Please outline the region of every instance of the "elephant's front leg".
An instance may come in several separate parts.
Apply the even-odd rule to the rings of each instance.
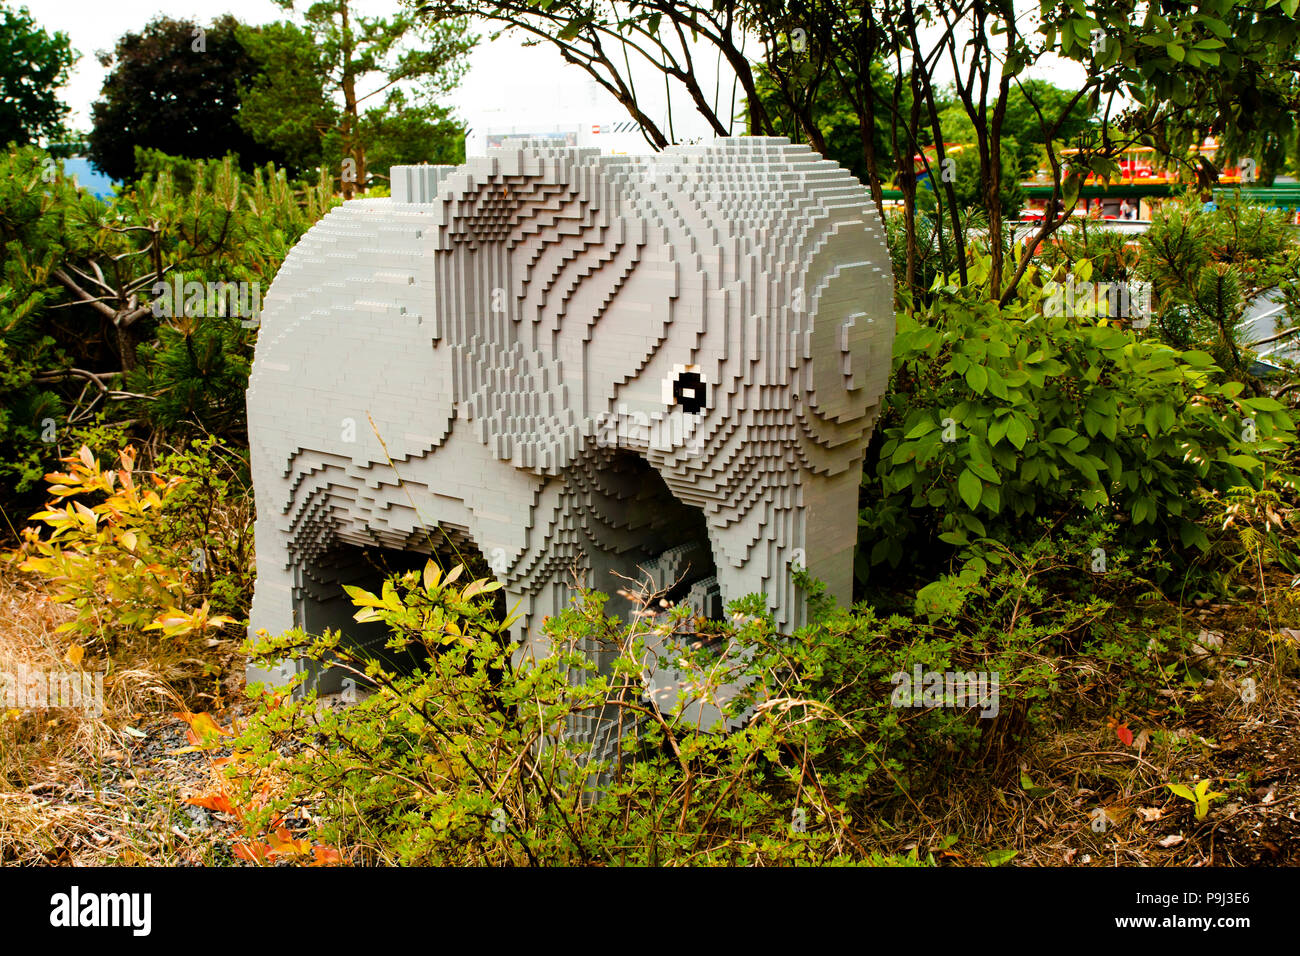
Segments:
[[[857,532],[857,509],[860,469],[854,466],[835,476],[805,475],[792,487],[777,488],[756,501],[743,515],[723,508],[710,515],[709,532],[717,562],[717,576],[723,602],[727,604],[751,594],[763,595],[778,633],[788,634],[807,623],[806,597],[796,583],[797,572],[802,569],[826,585],[828,594],[845,606],[852,602],[853,558]]]

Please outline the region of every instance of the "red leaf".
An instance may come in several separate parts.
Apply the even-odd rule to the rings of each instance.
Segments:
[[[227,795],[223,793],[217,792],[205,796],[188,798],[185,802],[202,808],[235,816],[236,812]]]
[[[338,850],[331,847],[317,845],[313,847],[314,862],[308,865],[313,866],[334,866],[342,864],[342,858],[341,854]]]
[[[1125,724],[1121,723],[1116,725],[1115,730],[1117,736],[1122,743],[1126,746],[1132,746],[1134,737],[1132,732]]]
[[[289,830],[281,827],[270,836],[271,853],[278,856],[282,855],[293,856],[307,854],[311,849],[310,841],[305,839],[295,840]]]
[[[265,863],[270,847],[265,844],[257,843],[250,844],[246,843],[238,843],[233,848],[233,852],[236,857],[243,860],[260,864]]]
[[[201,713],[179,712],[172,715],[190,725],[186,735],[189,743],[205,749],[215,749],[220,746],[219,738],[223,736],[233,736],[233,731],[219,726],[209,713]]]

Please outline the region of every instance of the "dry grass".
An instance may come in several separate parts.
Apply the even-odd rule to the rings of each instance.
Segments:
[[[103,714],[72,708],[15,709],[8,700],[0,710],[0,863],[60,863],[83,864],[133,860],[160,862],[158,841],[149,835],[162,809],[152,797],[141,798],[129,766],[126,729],[142,716],[175,707],[178,698],[159,668],[142,661],[124,665],[86,657],[80,667],[91,673],[105,670]],[[68,672],[77,670],[67,659],[70,640],[55,629],[73,615],[69,609],[54,603],[38,585],[0,564],[0,671],[15,675],[24,668],[29,672]]]
[[[884,854],[931,853],[942,865],[984,865],[990,851],[1016,850],[1012,865],[1295,865],[1300,863],[1300,700],[1295,675],[1296,636],[1300,636],[1300,591],[1287,591],[1287,579],[1271,589],[1273,622],[1283,636],[1262,623],[1257,595],[1188,614],[1189,633],[1205,628],[1225,635],[1223,645],[1200,667],[1217,678],[1212,685],[1168,687],[1152,709],[1122,714],[1138,741],[1127,746],[1106,722],[1119,688],[1096,668],[1064,668],[1060,700],[1075,702],[1051,720],[1052,728],[985,753],[979,773],[966,774],[960,786],[918,784],[907,799],[883,800],[856,822],[861,845]],[[0,864],[153,865],[230,862],[231,821],[207,831],[186,825],[184,797],[213,789],[218,781],[207,760],[180,758],[177,710],[220,712],[239,696],[243,668],[229,639],[199,649],[156,641],[120,647],[105,681],[104,714],[52,709],[13,713],[0,705]],[[0,671],[67,671],[68,637],[54,632],[72,613],[50,600],[42,583],[0,564]],[[1204,820],[1195,820],[1192,806],[1167,790],[1168,782],[1190,783],[1199,777],[1214,780],[1214,790],[1226,793]],[[1246,658],[1261,677],[1256,701],[1244,704],[1234,662]],[[1016,738],[1026,729],[1013,719],[995,737]],[[82,666],[93,671],[106,663],[88,656]],[[1097,810],[1105,811],[1104,827],[1097,827]]]
[[[1300,630],[1269,635],[1258,595],[1242,594],[1239,601],[1190,612],[1185,623],[1192,635],[1203,629],[1223,634],[1223,643],[1207,656],[1192,658],[1211,682],[1192,685],[1177,681],[1160,691],[1152,707],[1120,713],[1134,739],[1126,744],[1109,721],[1120,685],[1094,669],[1063,669],[1057,700],[1071,703],[1058,714],[1047,708],[1049,724],[1010,749],[1014,766],[980,765],[953,786],[917,786],[910,802],[895,799],[879,820],[868,820],[861,841],[885,853],[931,853],[941,865],[982,865],[993,851],[1015,850],[1012,866],[1300,866],[1300,681],[1296,677],[1294,645]],[[1300,592],[1288,593],[1289,576],[1277,575],[1271,590],[1276,624],[1300,628]],[[1198,821],[1193,804],[1169,791],[1170,782],[1190,786],[1207,778],[1221,796]],[[1259,679],[1254,700],[1244,701],[1238,662],[1247,661]]]

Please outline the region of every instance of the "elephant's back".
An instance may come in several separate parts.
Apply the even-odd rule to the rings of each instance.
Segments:
[[[426,236],[430,209],[381,199],[349,201],[330,212],[299,241],[280,268],[265,300],[248,393],[250,439],[283,474],[299,449],[310,449],[315,456],[337,456],[359,462],[406,459],[427,454],[445,439],[453,416],[450,365],[428,297],[431,293],[432,261]]]

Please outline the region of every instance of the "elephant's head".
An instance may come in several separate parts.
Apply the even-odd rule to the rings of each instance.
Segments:
[[[766,593],[780,623],[791,626],[800,618],[788,568],[802,563],[843,599],[849,595],[860,461],[888,378],[893,330],[892,283],[882,224],[865,188],[840,166],[781,139],[740,138],[682,147],[644,158],[601,156],[593,149],[510,146],[456,169],[405,166],[394,171],[394,203],[425,200],[434,206],[432,315],[453,356],[456,404],[495,457],[539,474],[560,475],[597,447],[631,448],[653,467],[679,501],[704,513],[725,600],[753,590]]]

